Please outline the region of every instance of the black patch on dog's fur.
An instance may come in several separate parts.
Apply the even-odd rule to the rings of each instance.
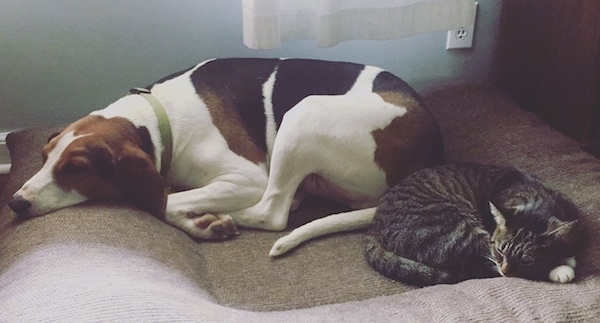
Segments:
[[[154,85],[158,84],[163,83],[171,79],[173,79],[183,74],[191,69],[191,67],[186,69],[185,69],[175,73],[169,75],[160,79],[154,83],[146,87],[146,89],[150,90]]]
[[[389,91],[391,92],[406,93],[411,95],[416,98],[420,96],[405,82],[396,76],[386,71],[384,71],[377,75],[373,83],[373,92],[385,92]]]
[[[222,100],[223,106],[228,112],[237,114],[257,146],[266,153],[266,120],[264,108],[263,85],[277,68],[272,100],[274,118],[278,129],[285,113],[308,95],[339,95],[347,93],[352,87],[365,66],[360,64],[301,59],[286,59],[230,58],[211,61],[201,66],[191,74],[191,79],[198,94],[208,91],[216,95]]]
[[[218,96],[222,101],[223,108],[227,109],[227,113],[237,114],[257,146],[265,153],[267,152],[265,131],[266,125],[266,118],[263,103],[262,87],[272,73],[279,62],[279,59],[264,59],[233,58],[229,59],[220,59],[208,62],[192,73],[191,79],[198,94],[208,91]]]
[[[279,128],[284,114],[304,98],[310,95],[339,95],[347,93],[353,86],[357,78],[365,66],[360,64],[300,59],[288,59],[280,62],[274,87],[272,100],[274,117],[278,128]]]

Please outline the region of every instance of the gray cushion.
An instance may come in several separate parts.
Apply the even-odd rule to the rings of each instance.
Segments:
[[[0,212],[0,314],[10,322],[65,320],[112,321],[283,321],[374,321],[388,319],[421,321],[490,320],[582,320],[600,317],[600,280],[597,276],[600,266],[600,219],[597,212],[600,208],[600,162],[578,148],[577,143],[552,130],[533,115],[523,111],[512,101],[490,85],[455,85],[426,92],[422,95],[442,128],[448,161],[472,161],[516,166],[533,173],[572,198],[583,212],[585,225],[591,233],[590,245],[578,260],[577,279],[573,284],[563,285],[506,278],[467,281],[456,285],[442,285],[419,289],[384,278],[367,266],[363,258],[361,244],[362,232],[345,233],[310,241],[281,259],[269,259],[267,255],[272,243],[285,233],[243,230],[238,238],[219,242],[194,241],[182,232],[165,224],[123,200],[101,200],[65,209],[20,223],[5,205],[12,193],[41,166],[40,148],[55,128],[49,127],[25,130],[9,135],[8,142],[13,164],[7,188],[0,202],[3,207]],[[291,216],[292,227],[340,208],[335,204],[314,199]]]

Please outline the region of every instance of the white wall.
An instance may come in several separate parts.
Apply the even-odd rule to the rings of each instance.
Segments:
[[[426,34],[394,41],[348,41],[327,49],[317,48],[313,41],[287,42],[278,50],[258,51],[247,49],[242,42],[241,0],[0,0],[0,132],[46,124],[63,124],[74,120],[92,111],[103,107],[125,94],[127,90],[135,86],[145,86],[162,77],[212,57],[295,57],[350,61],[381,66],[403,78],[417,89],[454,80],[489,81],[500,12],[501,0],[480,0],[475,37],[475,47],[471,50],[445,51],[445,32]]]

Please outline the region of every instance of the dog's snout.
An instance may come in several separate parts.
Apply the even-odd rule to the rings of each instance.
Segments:
[[[15,195],[12,199],[8,204],[9,206],[17,215],[22,216],[27,216],[29,212],[29,210],[32,204],[30,202],[19,195]]]

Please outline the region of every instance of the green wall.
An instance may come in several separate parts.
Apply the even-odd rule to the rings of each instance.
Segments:
[[[286,42],[277,50],[257,51],[246,48],[242,42],[242,25],[241,0],[36,0],[0,0],[0,133],[38,125],[68,123],[94,110],[100,109],[125,94],[127,90],[135,86],[145,86],[164,76],[189,67],[203,60],[215,57],[298,57],[350,61],[380,66],[400,76],[417,89],[455,80],[489,81],[501,4],[494,0],[480,0],[475,35],[475,46],[472,50],[445,51],[446,32],[430,33],[392,41],[346,41],[332,48],[318,48],[313,41]]]

